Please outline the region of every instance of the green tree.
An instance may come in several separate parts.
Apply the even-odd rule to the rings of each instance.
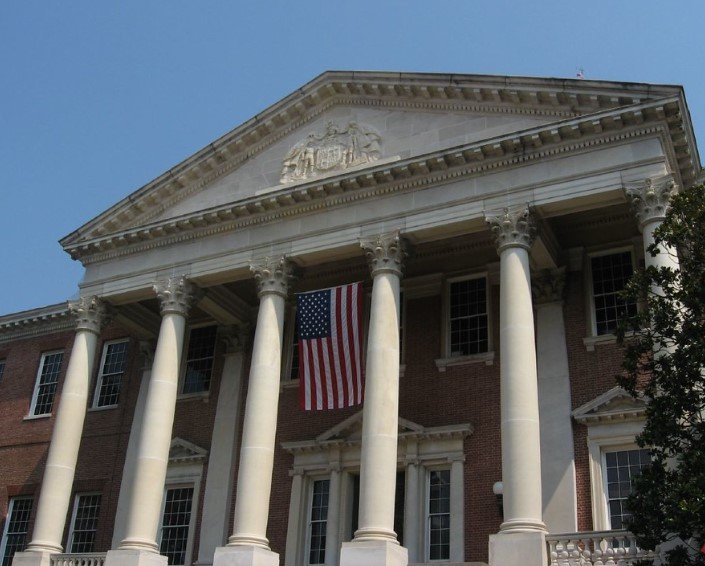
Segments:
[[[624,294],[644,306],[635,316],[623,322],[618,331],[618,339],[625,349],[624,374],[618,377],[618,383],[632,394],[643,393],[647,398],[646,420],[643,432],[637,439],[638,445],[651,449],[652,463],[635,482],[628,504],[633,517],[628,525],[642,547],[651,549],[665,541],[678,545],[667,553],[669,566],[705,565],[705,554],[699,551],[705,540],[705,185],[697,185],[674,196],[665,220],[655,232],[655,242],[648,250],[649,254],[677,253],[681,269],[648,267],[635,273]]]

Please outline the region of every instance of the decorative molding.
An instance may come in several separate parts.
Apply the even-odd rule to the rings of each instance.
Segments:
[[[486,213],[485,218],[487,223],[495,235],[495,243],[499,254],[507,248],[518,247],[529,250],[536,235],[536,229],[534,221],[527,204],[518,207],[504,208],[502,212]]]
[[[672,175],[668,174],[657,178],[647,178],[640,182],[628,184],[625,188],[625,193],[639,222],[639,226],[642,230],[647,223],[664,221],[672,195],[676,192],[676,186]]]
[[[642,394],[637,399],[630,395],[627,391],[620,387],[615,387],[579,407],[572,412],[573,419],[582,424],[587,424],[620,421],[639,421],[645,418],[647,399]]]
[[[203,463],[208,454],[208,451],[192,443],[180,438],[176,437],[171,440],[169,455],[169,465],[177,464],[194,463],[194,462]]]
[[[66,302],[55,305],[33,309],[0,317],[0,344],[22,339],[36,337],[70,330],[75,327],[75,322],[70,315]]]
[[[453,181],[550,157],[633,138],[664,134],[663,128],[654,126],[624,131],[601,138],[592,138],[575,143],[553,145],[547,141],[541,150],[523,146],[521,139],[527,136],[516,137],[514,143],[520,144],[522,150],[505,153],[501,143],[493,143],[489,140],[436,154],[413,158],[390,165],[369,168],[346,177],[339,176],[292,187],[282,192],[252,197],[239,201],[105,236],[65,246],[66,251],[75,259],[80,259],[84,265],[105,261],[186,241],[206,237],[309,213],[348,205],[353,202]],[[447,164],[447,168],[433,169],[441,161]]]
[[[382,234],[369,238],[364,238],[360,240],[360,246],[365,252],[373,279],[377,274],[388,273],[393,273],[400,277],[403,275],[404,261],[408,255],[408,250],[409,246],[405,240],[399,236],[399,231],[391,233]]]
[[[96,296],[82,297],[76,300],[67,302],[67,308],[76,321],[76,331],[85,330],[99,335],[103,326],[108,322],[112,315],[110,308],[103,300]]]
[[[309,132],[305,138],[294,145],[284,157],[280,182],[284,184],[303,180],[337,171],[342,171],[367,164],[378,160],[381,153],[381,136],[369,126],[358,125],[354,120],[342,128],[330,120],[322,134]]]
[[[284,256],[277,258],[266,257],[256,262],[250,263],[250,270],[254,277],[257,283],[259,297],[271,293],[277,294],[285,298],[287,297],[290,282],[294,278],[293,267],[293,263]]]
[[[190,309],[199,297],[200,290],[184,276],[177,276],[156,283],[153,288],[160,302],[160,311],[162,316],[173,313],[186,317]]]
[[[538,305],[559,302],[563,301],[566,279],[565,267],[561,267],[556,269],[544,269],[535,274],[532,274],[531,279],[533,302]]]

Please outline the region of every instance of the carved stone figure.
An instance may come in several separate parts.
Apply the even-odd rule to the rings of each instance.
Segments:
[[[344,129],[332,122],[328,122],[324,132],[319,135],[312,132],[308,134],[306,138],[292,147],[283,160],[283,166],[280,183],[304,180],[322,174],[338,170],[342,170],[375,161],[379,158],[381,150],[381,137],[369,127],[362,127],[352,120]]]

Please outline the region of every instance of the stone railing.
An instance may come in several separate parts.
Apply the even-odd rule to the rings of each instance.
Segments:
[[[638,547],[634,536],[626,531],[604,531],[600,532],[589,532],[558,534],[551,534],[546,536],[549,549],[549,566],[633,566],[641,561],[659,566],[661,563],[656,552],[644,550]]]
[[[74,554],[55,554],[51,556],[50,561],[51,566],[103,566],[106,558],[106,553],[78,553]]]

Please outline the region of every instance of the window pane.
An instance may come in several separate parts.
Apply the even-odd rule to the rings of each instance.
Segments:
[[[128,341],[123,341],[114,343],[106,344],[104,348],[103,362],[97,384],[98,388],[98,395],[96,406],[101,407],[115,405],[118,403],[122,383],[126,365],[127,355]]]
[[[193,496],[193,488],[176,488],[166,490],[164,511],[162,522],[160,554],[167,556],[169,565],[184,565],[186,561],[186,550],[188,538]]]
[[[88,553],[94,551],[97,523],[100,510],[101,498],[101,494],[93,494],[91,495],[78,495],[77,499],[73,525],[71,528],[72,534],[69,546],[70,552],[75,553]]]
[[[440,470],[429,472],[429,498],[428,531],[427,535],[429,543],[429,560],[443,560],[449,558],[450,548],[450,470]]]
[[[217,329],[216,325],[207,327],[192,329],[190,333],[186,364],[186,371],[183,389],[183,393],[191,393],[209,391],[214,359]]]
[[[33,415],[51,414],[63,358],[63,352],[50,354],[44,354],[42,358],[39,378],[37,383],[36,398]]]
[[[488,351],[488,343],[487,302],[486,291],[486,278],[477,278],[451,283],[449,296],[450,304],[449,312],[450,316],[450,355],[453,356],[474,354]]]
[[[0,360],[0,382],[1,382],[3,377],[5,366],[5,360]]]
[[[309,529],[309,541],[308,564],[323,564],[325,560],[326,530],[327,524],[329,489],[330,481],[326,480],[317,480],[313,482],[312,490]]]
[[[625,521],[631,517],[626,506],[626,501],[631,492],[632,482],[650,462],[649,450],[625,450],[606,452],[606,472],[608,480],[607,491],[607,499],[610,518],[610,525],[612,529],[624,529]]]
[[[2,566],[10,566],[14,553],[24,550],[26,543],[30,516],[33,500],[31,497],[23,497],[10,499],[4,539],[2,542],[3,546]]]
[[[595,308],[595,318],[597,334],[608,334],[614,332],[620,320],[636,314],[636,303],[623,300],[619,295],[630,278],[633,272],[631,251],[595,257],[591,258],[591,265],[593,289],[593,296]]]

